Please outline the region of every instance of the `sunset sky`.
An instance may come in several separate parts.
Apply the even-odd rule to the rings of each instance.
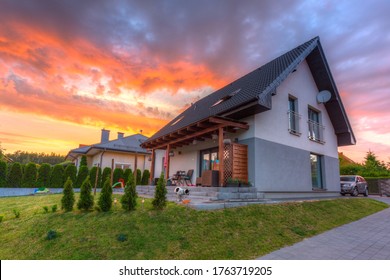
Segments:
[[[361,162],[369,149],[383,161],[390,162],[390,1],[308,1],[211,1],[184,1],[66,0],[0,0],[0,145],[7,152],[18,150],[65,153],[81,144],[91,144],[99,141],[102,128],[110,129],[113,138],[119,130],[127,135],[141,131],[149,137],[195,100],[199,99],[313,37],[319,36],[332,72],[357,139],[358,145],[339,149],[354,160]]]

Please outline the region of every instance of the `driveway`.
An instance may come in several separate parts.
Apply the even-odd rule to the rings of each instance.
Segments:
[[[390,260],[390,208],[384,210],[351,223],[341,226],[318,235],[304,240],[291,246],[280,249],[257,259],[261,260],[351,260],[355,259],[360,260]],[[370,197],[372,198],[390,204],[390,198],[386,197]]]

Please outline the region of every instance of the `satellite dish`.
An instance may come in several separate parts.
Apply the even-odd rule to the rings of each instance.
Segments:
[[[327,90],[322,90],[324,91],[320,91],[317,95],[317,102],[320,103],[324,103],[328,102],[331,98],[331,92]]]

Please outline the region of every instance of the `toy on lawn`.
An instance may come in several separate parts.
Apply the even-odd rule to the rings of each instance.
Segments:
[[[123,190],[124,186],[124,179],[120,178],[117,183],[116,183],[111,187],[114,188],[122,188]]]
[[[50,190],[49,189],[44,187],[42,187],[38,188],[34,189],[33,195],[34,194],[45,194],[50,193]]]

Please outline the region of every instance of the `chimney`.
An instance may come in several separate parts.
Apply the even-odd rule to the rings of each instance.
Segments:
[[[120,132],[118,132],[117,135],[118,137],[116,138],[120,139],[124,137],[124,133]]]
[[[110,131],[105,129],[102,129],[101,136],[101,143],[105,143],[109,142],[109,139]]]

